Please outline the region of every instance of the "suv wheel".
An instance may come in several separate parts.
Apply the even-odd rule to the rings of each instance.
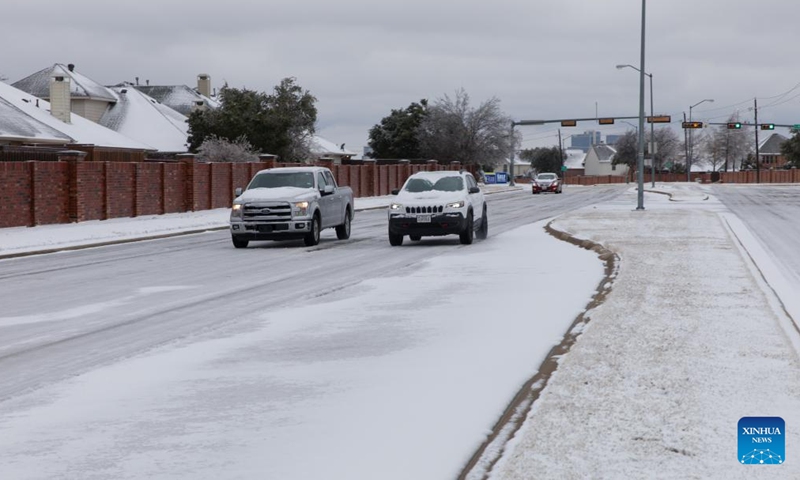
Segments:
[[[483,240],[488,237],[488,219],[487,210],[484,205],[481,223],[480,227],[476,233],[477,239]]]
[[[464,231],[460,235],[460,243],[467,245],[473,243],[474,235],[474,225],[473,214],[471,210],[468,213],[467,223]]]
[[[394,234],[390,232],[388,236],[389,236],[389,241],[391,246],[401,246],[403,242],[403,235],[399,234]]]

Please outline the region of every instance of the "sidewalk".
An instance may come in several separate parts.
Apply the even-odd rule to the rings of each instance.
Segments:
[[[114,219],[65,224],[46,225],[27,227],[0,228],[0,259],[70,249],[83,248],[148,239],[153,239],[185,234],[197,233],[228,228],[230,208],[210,210]],[[356,212],[375,209],[385,208],[391,203],[393,196],[386,196],[355,198],[354,207]],[[483,192],[488,195],[525,189],[524,186],[492,185],[482,185]]]
[[[619,256],[619,269],[610,294],[602,305],[588,313],[591,319],[569,354],[562,358],[558,368],[489,477],[493,479],[674,478],[800,478],[800,360],[800,334],[738,242],[748,232],[726,220],[727,210],[717,201],[691,186],[663,185],[658,189],[667,195],[646,195],[646,212],[632,211],[634,188],[618,204],[595,206],[558,218],[553,227],[602,244]],[[737,422],[744,416],[780,416],[786,421],[786,464],[748,467],[737,462]]]

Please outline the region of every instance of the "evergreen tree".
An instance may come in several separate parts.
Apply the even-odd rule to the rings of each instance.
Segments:
[[[792,129],[792,137],[786,141],[781,146],[781,152],[787,159],[787,165],[798,168],[800,168],[800,129]]]
[[[380,123],[370,128],[368,145],[373,149],[373,158],[402,159],[413,159],[421,157],[419,141],[417,135],[419,127],[426,115],[428,103],[426,99],[422,99],[419,103],[413,102],[405,109],[392,110],[390,115],[382,119]]]

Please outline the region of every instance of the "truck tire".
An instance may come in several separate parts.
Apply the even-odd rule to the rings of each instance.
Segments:
[[[481,240],[485,240],[488,236],[488,218],[487,209],[485,205],[484,205],[481,223],[480,227],[476,233],[477,238]]]
[[[318,245],[320,238],[320,219],[319,215],[314,215],[311,224],[311,231],[307,233],[304,237],[304,242],[306,246],[314,246]]]
[[[463,244],[468,245],[473,243],[474,235],[474,230],[473,215],[472,211],[468,211],[467,223],[464,230],[460,235],[460,243]]]
[[[344,240],[349,239],[351,231],[351,219],[352,215],[349,206],[345,213],[344,223],[336,227],[336,235],[339,240]]]
[[[236,236],[232,235],[232,242],[235,248],[245,248],[248,246],[249,242],[250,241],[246,240],[238,239]]]

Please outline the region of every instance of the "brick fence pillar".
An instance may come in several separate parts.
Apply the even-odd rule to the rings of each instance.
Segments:
[[[183,211],[194,211],[195,207],[194,188],[194,168],[196,161],[196,155],[189,153],[175,155],[176,159],[183,165],[184,188]]]
[[[272,154],[260,154],[259,157],[260,162],[265,164],[263,168],[267,169],[270,168],[275,168],[277,160],[277,156]]]
[[[426,161],[426,166],[428,171],[437,171],[438,167],[438,160],[433,159]]]
[[[84,219],[85,215],[80,191],[81,185],[79,178],[79,163],[83,162],[88,153],[75,150],[65,150],[57,153],[58,157],[58,161],[68,162],[68,217],[70,222],[78,222]]]

